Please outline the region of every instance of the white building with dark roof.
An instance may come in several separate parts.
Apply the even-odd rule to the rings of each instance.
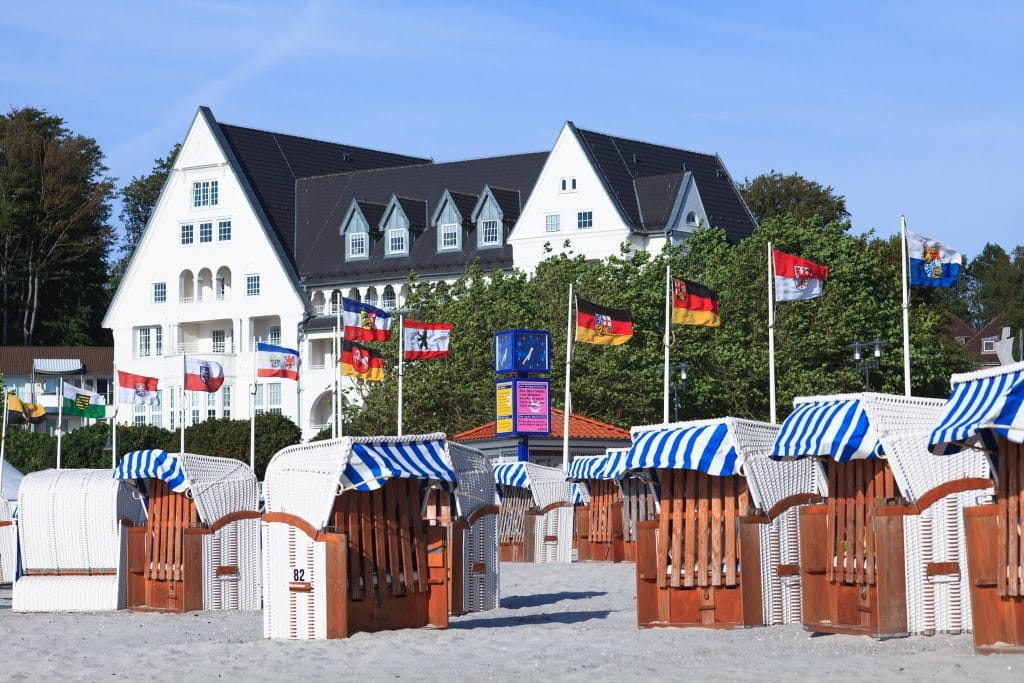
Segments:
[[[485,270],[520,268],[530,272],[546,255],[545,244],[559,252],[567,239],[573,250],[595,260],[618,252],[623,241],[639,249],[659,250],[668,239],[678,243],[700,224],[722,227],[733,242],[752,232],[756,225],[719,157],[585,131],[565,123],[552,151],[438,163],[431,160],[221,124],[206,107],[199,109],[103,324],[113,331],[116,368],[161,379],[163,405],[147,408],[143,420],[178,428],[183,354],[218,360],[225,368],[225,388],[216,394],[191,396],[185,411],[188,424],[214,417],[248,418],[252,410],[284,413],[296,421],[308,437],[329,423],[331,413],[333,307],[341,295],[391,309],[404,303],[409,272],[426,281],[455,281],[474,260]],[[303,360],[300,382],[260,382],[251,400],[256,338],[298,349]]]

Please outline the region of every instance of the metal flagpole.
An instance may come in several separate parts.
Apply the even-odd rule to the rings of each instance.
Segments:
[[[775,356],[775,336],[774,279],[775,272],[772,242],[767,243],[768,263],[768,325],[769,347],[769,388],[770,422],[776,425],[777,419],[776,377]]]
[[[665,308],[665,329],[663,341],[664,349],[663,388],[663,423],[669,423],[669,400],[670,378],[670,352],[671,298],[671,264],[667,264],[666,269]]]
[[[181,409],[182,411],[180,425],[180,453],[185,453],[185,411],[186,393],[185,386],[187,371],[187,357],[183,352],[183,364],[182,368],[183,372],[182,376],[181,395]]]
[[[5,464],[5,451],[6,435],[8,424],[9,405],[8,404],[10,393],[5,387],[4,392],[4,401],[2,423],[2,429],[0,429],[0,495],[2,495]]]
[[[114,395],[114,413],[111,419],[111,442],[112,464],[112,469],[116,469],[117,445],[117,431],[116,420],[120,402],[119,384],[116,363],[112,365],[113,375],[112,380],[115,386]]]
[[[398,360],[398,397],[397,420],[397,436],[403,436],[403,408],[404,360],[404,314],[399,313],[399,320]]]
[[[64,396],[63,383],[63,376],[60,374],[58,389],[58,414],[57,437],[57,461],[56,465],[57,469],[61,469],[62,430],[63,420],[63,400]]]
[[[902,284],[902,306],[903,340],[904,382],[904,391],[906,397],[911,395],[910,335],[909,320],[909,299],[910,295],[908,284],[908,260],[905,216],[901,214],[900,218],[901,236],[901,262]]]
[[[343,351],[343,345],[342,340],[344,331],[342,319],[343,298],[340,291],[334,305],[334,310],[336,319],[335,336],[335,343],[336,347],[334,369],[334,402],[335,412],[334,416],[335,430],[335,437],[340,438],[343,434],[343,423],[342,381],[340,373],[340,362]]]
[[[254,337],[255,343],[255,353],[253,354],[252,371],[252,380],[250,422],[250,468],[255,472],[255,444],[256,422],[256,408],[255,401],[258,381],[257,374],[259,339]]]
[[[570,417],[571,409],[571,392],[570,388],[571,378],[571,365],[574,341],[573,324],[574,285],[570,282],[567,321],[566,356],[565,392],[564,405],[563,434],[563,471],[568,471],[569,461]]]

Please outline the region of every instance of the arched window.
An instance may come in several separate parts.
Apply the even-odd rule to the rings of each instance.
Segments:
[[[571,178],[571,189],[575,191],[577,188],[577,182],[575,178],[573,178],[575,177]]]
[[[696,227],[699,221],[695,212],[691,211],[686,214],[686,223],[690,226]]]
[[[202,268],[197,274],[196,289],[197,301],[210,301],[213,297],[213,276],[210,268]]]
[[[215,283],[215,295],[217,300],[224,300],[230,297],[231,289],[231,272],[228,267],[222,266],[217,271]]]
[[[357,301],[362,301],[361,296],[357,288],[351,288],[348,293],[347,298]]]
[[[193,303],[195,294],[194,287],[194,277],[191,270],[186,269],[179,275],[179,303]]]
[[[562,177],[561,182],[561,191],[566,191],[567,187],[566,179]]]
[[[378,304],[378,296],[377,291],[375,287],[370,287],[367,291],[365,301],[365,303],[375,306]]]
[[[386,310],[390,310],[396,308],[397,304],[397,297],[394,289],[390,284],[384,288],[380,306]]]

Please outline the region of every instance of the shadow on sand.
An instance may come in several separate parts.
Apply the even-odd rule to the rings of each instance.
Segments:
[[[449,628],[454,629],[497,628],[550,623],[563,624],[573,624],[598,619],[606,619],[611,612],[610,610],[596,610],[590,611],[562,612],[547,614],[499,617],[475,619],[468,619],[450,622]]]
[[[605,591],[579,591],[575,592],[565,592],[512,596],[501,598],[500,607],[507,609],[518,609],[548,605],[567,600],[581,600],[606,595]]]

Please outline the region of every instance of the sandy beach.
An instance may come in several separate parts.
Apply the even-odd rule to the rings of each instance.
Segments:
[[[284,642],[263,640],[260,613],[200,612],[183,615],[115,613],[69,614],[15,614],[10,611],[10,589],[0,589],[0,678],[13,680],[72,679],[94,680],[301,679],[443,679],[455,677],[472,680],[551,679],[574,680],[675,680],[692,677],[707,680],[781,680],[785,679],[876,680],[1020,680],[1024,670],[1024,656],[980,656],[973,654],[970,635],[917,637],[881,642],[864,637],[812,636],[796,626],[727,631],[696,629],[636,629],[631,564],[509,565],[502,566],[503,594],[500,610],[453,619],[450,630],[409,630],[356,635],[344,641]]]

